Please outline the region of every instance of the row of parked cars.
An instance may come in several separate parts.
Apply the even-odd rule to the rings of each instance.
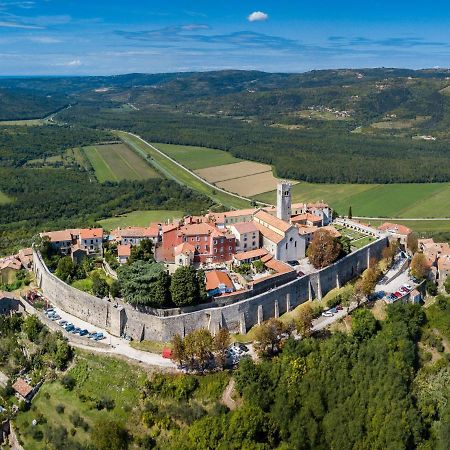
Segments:
[[[404,284],[403,286],[399,288],[399,290],[395,292],[388,295],[387,294],[387,299],[391,301],[394,301],[399,299],[410,293],[412,289],[413,289],[411,285],[407,284]]]
[[[225,351],[225,355],[227,359],[227,362],[233,364],[231,365],[235,365],[238,364],[241,358],[247,354],[248,354],[249,350],[247,346],[241,343],[236,342],[229,346],[229,348]]]
[[[47,308],[44,313],[49,319],[53,321],[57,321],[58,325],[59,325],[69,333],[73,334],[77,334],[82,337],[86,337],[95,341],[99,341],[105,339],[104,333],[94,331],[90,332],[86,329],[82,329],[67,321],[62,319],[53,308]]]

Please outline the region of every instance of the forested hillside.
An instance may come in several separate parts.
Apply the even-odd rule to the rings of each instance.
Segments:
[[[11,96],[17,95],[16,105],[21,105],[23,92],[30,92],[38,96],[57,96],[73,106],[59,114],[57,119],[90,127],[132,130],[155,142],[191,144],[224,149],[236,156],[272,164],[279,176],[314,182],[349,183],[435,182],[450,181],[450,83],[448,70],[359,69],[314,71],[302,74],[275,74],[251,71],[226,71],[201,73],[141,74],[101,77],[0,79],[0,87]],[[15,111],[10,110],[10,118],[15,118]],[[8,106],[2,113],[8,117]]]

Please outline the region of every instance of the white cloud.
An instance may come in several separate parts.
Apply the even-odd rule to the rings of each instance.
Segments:
[[[82,64],[81,60],[79,59],[75,59],[71,61],[70,61],[64,65],[71,67],[77,66],[81,66]]]
[[[260,21],[265,21],[269,18],[268,14],[260,11],[255,11],[248,16],[248,20],[251,22]]]
[[[63,42],[62,40],[47,36],[33,36],[29,38],[29,40],[36,43],[45,44],[55,44]]]
[[[24,24],[15,22],[4,21],[0,21],[0,28],[9,28],[28,29],[43,29],[41,26],[29,25]]]

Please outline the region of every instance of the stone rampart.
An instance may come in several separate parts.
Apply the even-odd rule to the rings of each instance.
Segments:
[[[66,284],[49,272],[38,252],[33,253],[34,269],[39,286],[50,301],[67,312],[108,331],[118,337],[124,333],[137,340],[146,339],[161,341],[168,341],[177,333],[183,336],[196,329],[204,327],[215,333],[220,327],[226,327],[232,332],[244,333],[254,325],[272,317],[276,317],[293,309],[306,300],[319,299],[332,289],[343,285],[363,272],[367,268],[371,257],[379,259],[382,251],[388,244],[387,237],[382,237],[377,240],[343,258],[334,264],[315,273],[298,278],[278,286],[265,286],[265,291],[252,297],[219,306],[214,303],[195,307],[164,310],[140,311],[128,304],[115,303],[89,295]]]

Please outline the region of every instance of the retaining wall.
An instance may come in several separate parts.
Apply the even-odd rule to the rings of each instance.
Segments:
[[[113,335],[120,336],[123,332],[137,340],[147,339],[161,341],[168,341],[177,333],[182,336],[196,329],[204,327],[214,333],[221,327],[226,327],[232,332],[244,333],[254,325],[272,317],[276,317],[293,309],[300,304],[308,300],[319,299],[333,288],[341,286],[363,272],[368,266],[370,258],[380,259],[382,250],[389,244],[386,236],[354,252],[330,266],[315,273],[301,277],[277,287],[266,286],[266,291],[254,296],[222,306],[215,304],[200,305],[195,307],[166,310],[153,310],[153,313],[140,311],[127,304],[115,303],[89,295],[69,286],[50,273],[38,253],[33,252],[33,265],[37,280],[45,295],[52,303],[69,313],[108,331]]]

